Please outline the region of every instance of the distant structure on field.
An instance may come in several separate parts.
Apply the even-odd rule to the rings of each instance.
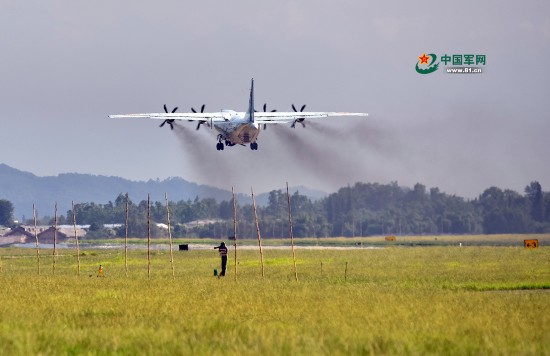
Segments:
[[[7,246],[17,244],[36,243],[35,228],[33,225],[21,225],[12,229],[4,227],[0,227],[0,246]],[[57,235],[56,240],[58,243],[71,242],[75,236],[75,227],[72,225],[60,225],[57,229]],[[36,226],[36,232],[38,236],[39,243],[49,244],[53,243],[55,232],[55,228],[52,226]],[[85,237],[90,226],[91,225],[76,225],[76,234],[78,238]],[[119,227],[111,224],[109,226],[105,226],[106,228]]]

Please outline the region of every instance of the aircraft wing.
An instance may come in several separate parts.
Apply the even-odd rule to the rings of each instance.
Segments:
[[[109,118],[143,118],[159,120],[175,120],[198,121],[212,121],[214,122],[225,121],[224,115],[220,112],[215,112],[213,113],[151,113],[129,114],[113,115],[109,115]]]
[[[254,121],[261,124],[280,123],[289,123],[297,121],[303,121],[303,119],[313,119],[330,117],[337,116],[368,116],[368,113],[360,113],[338,112],[258,112],[254,113]]]

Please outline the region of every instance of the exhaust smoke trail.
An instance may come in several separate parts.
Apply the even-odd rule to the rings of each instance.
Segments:
[[[217,187],[223,189],[228,189],[233,185],[237,192],[247,193],[251,185],[257,186],[263,189],[271,189],[273,180],[271,176],[273,165],[279,159],[270,154],[271,150],[269,143],[262,146],[263,142],[260,140],[261,151],[253,151],[247,146],[239,146],[227,147],[222,151],[217,151],[215,146],[217,142],[216,137],[217,131],[213,130],[207,134],[195,130],[185,125],[176,125],[174,131],[182,148],[182,155],[186,161],[184,165],[189,168],[185,173],[184,178],[190,181]],[[285,178],[281,178],[280,182],[276,182],[278,187],[283,184]],[[204,131],[206,128],[199,131]]]
[[[186,159],[189,164],[186,173],[186,178],[201,184],[209,184],[213,177],[216,177],[217,171],[224,168],[219,165],[223,162],[216,162],[215,149],[214,152],[208,148],[214,146],[215,139],[207,139],[207,136],[188,126],[190,125],[175,124],[173,131],[177,138],[182,148],[183,153],[182,156]]]
[[[259,137],[259,151],[253,151],[248,147],[237,146],[227,147],[222,151],[215,150],[216,131],[204,133],[205,127],[197,133],[193,125],[177,124],[173,131],[182,147],[185,170],[184,179],[225,189],[234,186],[237,192],[247,193],[251,185],[263,192],[281,188],[287,180],[293,185],[300,185],[331,192],[343,186],[360,181],[380,180],[387,181],[395,179],[381,168],[387,163],[397,159],[393,153],[400,146],[387,139],[388,135],[380,125],[362,122],[358,125],[341,126],[337,123],[307,121],[305,130],[299,123],[294,130],[287,125],[270,125]]]
[[[293,171],[297,174],[306,185],[310,182],[314,182],[319,185],[328,190],[349,183],[349,179],[357,180],[364,173],[360,162],[354,161],[354,155],[345,153],[334,139],[335,136],[328,134],[319,135],[308,133],[305,130],[300,132],[296,129],[279,128],[274,130],[278,139],[283,142],[281,146],[285,146],[291,150],[291,159],[295,162],[288,162],[293,167]],[[330,131],[324,131],[325,134]]]

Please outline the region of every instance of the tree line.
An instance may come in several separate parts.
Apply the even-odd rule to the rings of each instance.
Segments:
[[[441,192],[438,188],[427,188],[418,182],[413,188],[399,187],[396,181],[389,184],[360,183],[342,188],[326,197],[315,201],[297,192],[290,196],[294,237],[322,237],[341,236],[350,237],[384,235],[541,233],[550,232],[550,192],[543,192],[540,184],[536,180],[525,187],[524,194],[493,187],[487,189],[475,199],[470,200]],[[173,237],[207,237],[226,238],[233,235],[233,202],[197,198],[193,200],[168,202]],[[88,203],[75,204],[75,213],[77,224],[90,224],[89,237],[126,236],[126,194],[119,194],[114,201],[106,204]],[[288,198],[286,192],[274,190],[269,193],[268,205],[256,207],[262,238],[289,237],[288,208]],[[147,199],[137,203],[128,198],[128,234],[132,237],[147,237]],[[256,238],[256,229],[252,204],[240,204],[237,200],[237,233],[239,237]],[[159,228],[155,223],[167,223],[165,202],[152,202],[149,209],[151,237],[167,236],[167,232]],[[0,200],[0,225],[10,225],[12,207],[10,201]],[[66,215],[58,216],[58,224],[72,224],[73,211],[69,210]],[[105,229],[104,224],[122,224],[117,229]],[[53,219],[46,217],[51,225]],[[210,219],[209,223],[198,223]]]

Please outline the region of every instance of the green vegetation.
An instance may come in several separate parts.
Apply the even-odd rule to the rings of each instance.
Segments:
[[[322,199],[314,201],[296,191],[290,199],[294,225],[294,237],[358,237],[378,235],[413,235],[544,233],[550,232],[550,193],[542,191],[541,185],[535,181],[526,186],[524,195],[511,190],[492,187],[485,190],[477,199],[471,200],[441,192],[437,187],[428,189],[418,182],[412,189],[398,186],[397,181],[390,184],[360,183],[342,188]],[[228,201],[218,202],[212,198],[200,199],[169,202],[173,237],[223,238],[233,235],[233,203]],[[76,220],[78,224],[89,224],[88,238],[125,236],[126,210],[126,196],[120,193],[113,202],[98,204],[91,202],[82,202],[75,205]],[[288,201],[286,192],[275,190],[269,193],[267,205],[258,207],[258,215],[261,233],[264,238],[275,238],[288,237]],[[134,203],[130,198],[128,232],[131,237],[147,237],[147,200]],[[238,236],[256,237],[252,206],[237,199]],[[165,202],[151,202],[151,236],[158,237],[166,234],[153,223],[166,223],[166,211]],[[122,224],[116,231],[103,228],[103,224]],[[59,216],[59,224],[72,223],[72,218]],[[68,211],[66,216],[73,217],[72,211]]]
[[[9,201],[4,199],[0,199],[0,226],[11,226],[13,223],[13,209],[14,211],[13,204]]]
[[[296,254],[299,281],[295,282],[290,249],[264,249],[266,278],[261,277],[259,253],[253,249],[238,249],[237,277],[235,281],[233,251],[231,247],[227,277],[220,279],[213,277],[213,268],[219,268],[219,258],[214,250],[175,251],[175,278],[172,278],[169,251],[153,248],[151,255],[151,276],[147,272],[147,251],[131,249],[129,253],[128,274],[126,278],[124,250],[87,250],[80,255],[82,273],[78,276],[75,250],[60,250],[54,275],[52,267],[52,250],[41,250],[41,275],[37,275],[36,255],[33,249],[1,248],[0,297],[0,354],[20,355],[37,354],[354,354],[550,354],[550,247],[529,250],[519,247],[460,247],[456,246],[388,247],[381,249],[297,249]],[[105,278],[96,277],[99,264],[104,266]]]

